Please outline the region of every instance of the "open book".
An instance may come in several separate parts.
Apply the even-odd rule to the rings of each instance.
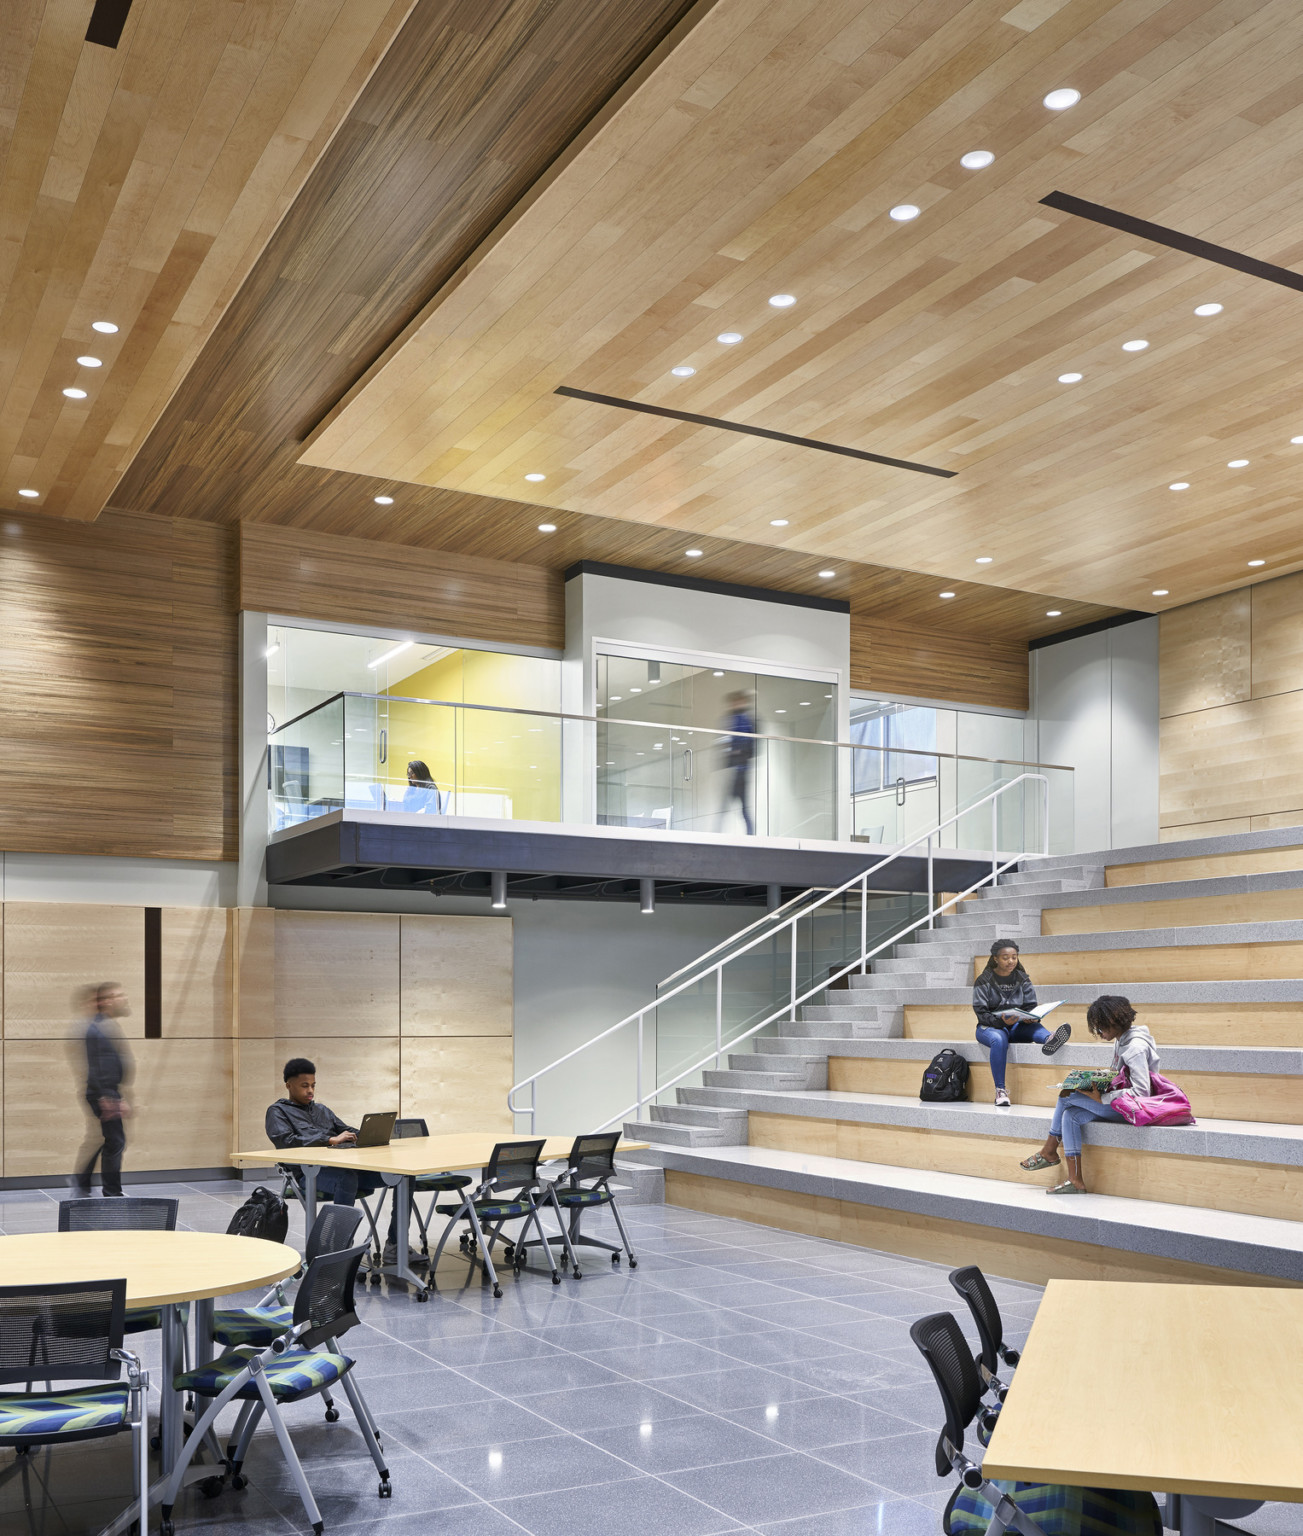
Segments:
[[[1048,1014],[1061,1005],[1061,1000],[1040,1005],[1031,1012],[1016,1008],[999,1010],[1001,1018],[1011,1013],[1017,1023],[1027,1022],[1036,1023],[1044,1019]]]

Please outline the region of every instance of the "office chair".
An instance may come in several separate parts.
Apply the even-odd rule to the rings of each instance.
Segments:
[[[1013,1368],[1017,1366],[1021,1354],[1004,1344],[1002,1319],[994,1296],[984,1276],[978,1267],[974,1265],[953,1270],[948,1277],[952,1286],[968,1305],[979,1333],[981,1348],[975,1357],[975,1363],[985,1391],[991,1391],[1001,1403],[1007,1395],[1008,1387],[997,1374],[997,1368],[1001,1361]]]
[[[566,1170],[547,1187],[547,1199],[557,1213],[562,1238],[576,1278],[582,1278],[575,1250],[582,1245],[609,1251],[612,1264],[619,1264],[622,1251],[628,1254],[630,1269],[637,1269],[637,1262],[609,1182],[615,1175],[614,1152],[621,1138],[619,1132],[577,1135],[568,1156]],[[581,1234],[581,1223],[584,1211],[609,1205],[624,1248]]]
[[[21,1468],[26,1508],[32,1508],[29,1486],[32,1464],[29,1452],[37,1447],[77,1443],[130,1431],[133,1472],[133,1503],[140,1533],[148,1530],[149,1486],[147,1436],[148,1377],[135,1354],[123,1348],[126,1284],[125,1279],[0,1288],[0,1384],[24,1383],[26,1391],[8,1392],[0,1385],[0,1446],[19,1453],[0,1479]],[[103,1382],[56,1392],[55,1381]],[[127,1370],[127,1384],[119,1384],[124,1364]],[[45,1391],[33,1391],[37,1380],[45,1383]],[[47,1504],[55,1508],[46,1488]]]
[[[450,1217],[430,1263],[430,1279],[433,1284],[439,1258],[455,1225],[465,1219],[469,1229],[462,1235],[461,1246],[473,1263],[480,1263],[493,1287],[493,1295],[500,1299],[502,1291],[491,1253],[507,1221],[523,1220],[522,1228],[513,1241],[503,1240],[515,1274],[527,1263],[526,1235],[532,1226],[548,1258],[553,1285],[560,1284],[561,1276],[540,1219],[538,1201],[547,1198],[538,1179],[538,1165],[546,1142],[542,1139],[496,1144],[478,1187],[464,1189],[460,1205],[437,1206],[439,1214]]]
[[[342,1384],[380,1478],[379,1497],[391,1497],[390,1475],[372,1427],[374,1420],[351,1373],[356,1362],[339,1352],[338,1339],[359,1321],[354,1310],[354,1285],[364,1246],[320,1255],[311,1262],[296,1294],[291,1328],[262,1353],[248,1345],[226,1352],[213,1361],[177,1377],[175,1387],[211,1399],[169,1477],[162,1499],[162,1536],[174,1536],[172,1513],[188,1465],[198,1446],[212,1432],[218,1415],[231,1400],[242,1405],[227,1447],[227,1467],[233,1488],[247,1485],[241,1469],[255,1428],[264,1413],[271,1423],[310,1525],[319,1534],[324,1524],[281,1412],[281,1406],[324,1393],[336,1380]]]
[[[1163,1536],[1158,1507],[1150,1493],[992,1480],[964,1452],[965,1432],[976,1418],[993,1422],[997,1412],[983,1404],[983,1383],[964,1334],[952,1314],[938,1312],[912,1323],[909,1334],[931,1370],[941,1396],[946,1419],[935,1449],[935,1467],[940,1478],[956,1472],[960,1479],[941,1517],[941,1529],[948,1536],[999,1536],[1011,1531],[1023,1536],[1077,1536],[1084,1530],[1115,1533],[1119,1536]]]

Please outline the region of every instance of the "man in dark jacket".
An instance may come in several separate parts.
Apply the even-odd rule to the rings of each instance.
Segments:
[[[95,1163],[100,1160],[104,1196],[122,1196],[121,1170],[125,1143],[124,1119],[132,1112],[123,1092],[123,1084],[130,1074],[130,1062],[115,1021],[130,1016],[130,1006],[120,982],[106,982],[87,990],[87,1002],[93,1011],[84,1033],[87,1068],[85,1096],[95,1122],[83,1151],[83,1160],[73,1178],[81,1196],[89,1196]]]
[[[266,1113],[265,1128],[269,1139],[277,1149],[287,1150],[318,1146],[336,1148],[351,1147],[356,1141],[356,1129],[347,1125],[332,1110],[315,1099],[315,1064],[306,1058],[292,1058],[284,1064],[283,1073],[287,1097],[270,1105]],[[316,1180],[318,1196],[328,1196],[337,1204],[353,1206],[359,1194],[368,1195],[385,1186],[380,1175],[369,1171],[322,1166]],[[396,1262],[397,1200],[393,1204],[384,1258],[385,1263]]]

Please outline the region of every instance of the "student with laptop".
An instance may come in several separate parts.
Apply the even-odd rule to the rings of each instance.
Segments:
[[[973,1007],[977,1017],[976,1039],[988,1048],[995,1089],[994,1103],[998,1107],[1009,1107],[1011,1102],[1005,1086],[1008,1049],[1011,1043],[1040,1043],[1044,1055],[1051,1056],[1066,1043],[1072,1033],[1069,1025],[1063,1024],[1052,1034],[1040,1021],[1053,1004],[1038,1010],[1035,990],[1021,961],[1019,947],[1013,939],[999,939],[992,944],[988,962],[973,986]]]
[[[318,1146],[346,1148],[358,1145],[358,1130],[345,1124],[333,1111],[315,1099],[315,1063],[305,1058],[292,1058],[284,1064],[283,1077],[287,1096],[268,1107],[265,1119],[266,1134],[276,1149],[287,1150]],[[375,1172],[322,1166],[317,1177],[317,1195],[342,1205],[353,1206],[358,1195],[369,1195],[384,1186],[381,1176]],[[396,1262],[397,1200],[393,1201],[384,1255],[384,1263]],[[369,1129],[371,1121],[387,1120],[391,1132],[394,1115],[367,1116],[363,1127]],[[367,1137],[367,1144],[386,1144],[388,1135],[381,1140]]]

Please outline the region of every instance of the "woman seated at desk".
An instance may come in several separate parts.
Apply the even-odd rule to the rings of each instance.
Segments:
[[[441,792],[433,779],[426,763],[419,759],[413,759],[407,764],[407,776],[408,786],[402,796],[401,809],[405,812],[445,814],[447,805],[447,797]]]

